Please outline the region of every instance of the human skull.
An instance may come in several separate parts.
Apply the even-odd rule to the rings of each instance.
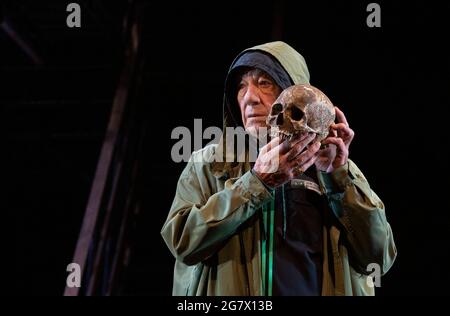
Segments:
[[[312,132],[316,134],[316,141],[320,141],[327,137],[330,125],[334,122],[335,116],[335,110],[333,105],[327,96],[321,90],[309,85],[299,84],[288,87],[282,92],[272,106],[271,111],[267,119],[267,124],[270,125],[271,133],[272,137],[280,136],[282,140],[290,139],[295,135]]]

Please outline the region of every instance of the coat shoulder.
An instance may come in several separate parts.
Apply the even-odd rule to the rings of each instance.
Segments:
[[[215,156],[217,148],[217,144],[211,144],[206,146],[199,150],[192,152],[192,153],[187,165],[182,174],[181,177],[191,177],[193,172],[198,175],[208,173],[213,173],[212,168],[216,161]]]

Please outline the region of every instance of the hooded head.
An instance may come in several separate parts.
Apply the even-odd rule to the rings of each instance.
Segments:
[[[233,62],[230,68],[225,82],[224,111],[224,128],[227,126],[243,126],[242,115],[237,99],[238,87],[242,74],[246,71],[253,68],[260,70],[269,75],[279,88],[279,92],[292,85],[297,84],[309,84],[309,73],[304,58],[290,46],[283,42],[277,41],[256,46],[245,50],[238,55]]]
[[[235,156],[234,150],[230,153],[226,144],[226,128],[231,127],[244,126],[242,119],[242,114],[237,100],[238,86],[242,75],[246,70],[255,69],[261,70],[268,75],[279,88],[279,92],[292,85],[297,84],[309,84],[309,72],[304,58],[290,46],[283,42],[277,41],[256,46],[242,51],[235,59],[231,65],[225,82],[225,86],[223,108],[223,130],[224,134],[220,143],[219,153],[222,153],[224,157],[223,162],[213,164],[213,169],[218,176],[233,169],[238,170],[240,164],[225,158]],[[267,116],[269,112],[267,109]],[[274,101],[278,95],[276,95]]]

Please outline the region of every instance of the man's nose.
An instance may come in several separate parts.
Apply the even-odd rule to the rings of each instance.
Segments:
[[[247,105],[256,105],[260,103],[260,97],[259,92],[260,94],[259,88],[255,85],[251,83],[250,83],[247,88],[247,90],[244,97],[244,104]]]

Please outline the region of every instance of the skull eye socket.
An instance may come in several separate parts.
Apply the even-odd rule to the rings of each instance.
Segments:
[[[271,111],[271,115],[275,115],[279,114],[282,110],[282,105],[279,103],[275,104],[274,104]]]
[[[296,121],[298,121],[302,119],[304,114],[300,109],[294,106],[291,109],[291,118]]]

